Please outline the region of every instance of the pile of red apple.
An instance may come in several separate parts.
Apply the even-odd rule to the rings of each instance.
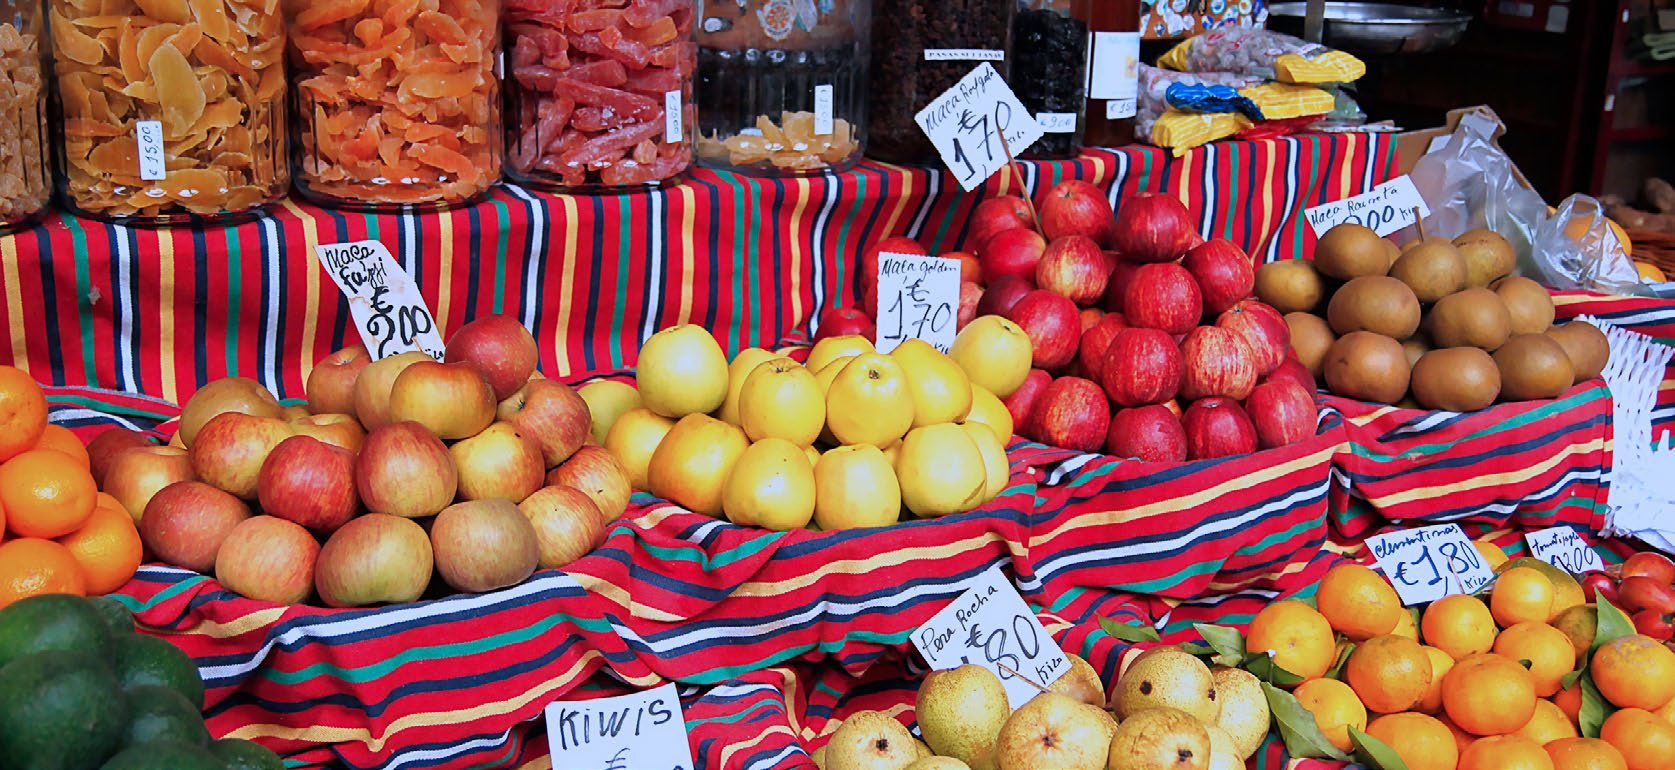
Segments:
[[[1586,600],[1591,603],[1600,595],[1630,615],[1638,633],[1666,642],[1675,637],[1675,580],[1675,562],[1656,552],[1639,552],[1628,557],[1619,567],[1615,576],[1608,571],[1591,571],[1583,575],[1580,580]]]
[[[124,430],[99,435],[90,445],[102,487],[130,510],[151,558],[216,577],[227,588],[252,598],[288,604],[304,603],[312,595],[331,607],[410,602],[426,594],[436,577],[453,591],[480,592],[517,584],[538,569],[560,567],[598,547],[608,525],[624,512],[630,493],[626,472],[613,455],[594,444],[589,405],[575,389],[537,374],[538,351],[532,335],[511,317],[489,316],[467,324],[447,341],[444,362],[415,351],[373,361],[360,345],[330,355],[308,375],[306,406],[283,406],[256,381],[235,377],[207,383],[185,403],[172,446],[155,446]]]

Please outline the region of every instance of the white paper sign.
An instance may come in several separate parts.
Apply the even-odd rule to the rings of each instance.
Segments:
[[[1129,105],[1126,114],[1110,117],[1131,117],[1135,114],[1133,110],[1138,94],[1138,66],[1140,58],[1141,35],[1136,32],[1092,32],[1088,68],[1087,95],[1089,99],[1118,101]]]
[[[1366,541],[1380,568],[1393,585],[1406,606],[1429,602],[1451,594],[1474,593],[1490,582],[1494,576],[1481,555],[1456,523],[1393,532],[1369,537]]]
[[[1012,709],[1019,708],[1041,692],[1023,677],[1043,686],[1049,685],[1069,670],[1068,659],[997,566],[978,576],[963,594],[913,632],[912,642],[934,670],[952,669],[968,663],[981,666],[996,674],[1004,684]]]
[[[1534,557],[1573,574],[1581,574],[1589,571],[1603,570],[1605,566],[1602,559],[1581,534],[1566,526],[1558,526],[1534,532],[1527,533],[1524,538]]]
[[[135,130],[140,179],[147,181],[159,181],[166,179],[166,161],[161,120],[143,120],[135,122]]]
[[[683,714],[674,683],[653,690],[614,697],[574,702],[559,701],[548,705],[544,713],[553,767],[577,770],[690,770],[694,767]]]
[[[875,346],[878,352],[888,354],[907,339],[922,339],[946,354],[953,343],[960,298],[960,263],[958,259],[890,253],[879,254],[879,270],[877,280],[878,313]]]
[[[953,171],[963,189],[970,192],[1008,162],[1000,135],[1004,131],[1007,146],[1014,155],[1020,154],[1043,135],[1042,129],[992,65],[985,61],[916,114],[916,121],[937,149],[945,165]]]
[[[415,283],[381,242],[373,240],[348,243],[316,245],[315,251],[319,260],[348,301],[352,315],[364,343],[374,360],[409,351],[422,351],[439,361],[443,359],[444,345],[433,316]]]
[[[1383,237],[1416,223],[1413,209],[1418,208],[1421,216],[1429,216],[1430,209],[1408,176],[1402,175],[1382,184],[1365,193],[1305,210],[1305,217],[1318,238],[1333,227],[1344,222],[1365,225]]]
[[[834,87],[830,84],[819,84],[814,87],[814,134],[818,136],[828,136],[834,134]]]
[[[1077,125],[1077,113],[1036,113],[1035,119],[1045,133],[1073,133]]]
[[[677,143],[684,140],[683,129],[683,112],[684,102],[681,90],[673,90],[665,93],[665,141],[671,143]]]
[[[998,49],[974,49],[963,48],[959,49],[923,49],[924,61],[981,61],[1000,62],[1005,60],[1005,51]]]

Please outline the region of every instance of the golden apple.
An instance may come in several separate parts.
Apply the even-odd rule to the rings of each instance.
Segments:
[[[651,492],[695,512],[717,517],[723,512],[722,499],[725,483],[738,459],[750,444],[742,429],[701,413],[694,413],[681,418],[658,445],[648,464],[647,478]]]

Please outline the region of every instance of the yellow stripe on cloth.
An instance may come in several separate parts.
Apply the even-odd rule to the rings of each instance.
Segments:
[[[285,209],[298,218],[303,230],[305,254],[308,258],[309,269],[305,270],[305,304],[302,315],[303,324],[302,339],[299,351],[301,359],[298,363],[302,379],[305,383],[315,364],[314,350],[318,333],[318,318],[320,311],[320,271],[315,269],[318,240],[318,224],[314,215],[303,210],[288,197],[282,203]]]
[[[691,185],[680,185],[676,189],[681,198],[682,211],[681,244],[681,289],[676,324],[685,324],[689,322],[693,311],[694,279],[696,270],[695,219],[696,200],[694,191]]]
[[[13,237],[0,238],[0,283],[4,288],[11,343],[11,359],[14,364],[26,367],[28,359],[28,348],[24,318],[24,304],[21,297],[20,280],[18,265],[17,239]]]
[[[761,731],[754,740],[729,743],[723,751],[721,756],[720,767],[731,767],[735,766],[730,760],[741,752],[748,752],[752,750],[770,736],[777,735],[784,735],[796,742],[796,735],[787,727],[783,725],[774,725]]]
[[[810,197],[809,179],[805,177],[798,177],[796,181],[795,193],[796,201],[792,211],[790,226],[791,263],[789,272],[791,285],[789,294],[791,305],[793,323],[800,325],[805,318],[803,304],[803,274],[802,267],[804,258],[801,233],[803,214]],[[814,237],[820,237],[817,232]]]
[[[578,244],[577,209],[574,196],[562,195],[557,198],[564,214],[561,221],[564,231],[564,235],[558,288],[559,296],[568,297],[573,292]],[[567,379],[571,374],[571,357],[563,347],[565,341],[580,336],[573,334],[571,316],[572,302],[562,301],[557,304],[557,319],[555,341],[559,379]]]
[[[1573,464],[1571,457],[1600,452],[1609,448],[1609,443],[1602,438],[1595,438],[1589,441],[1573,444],[1529,466],[1498,473],[1477,473],[1470,478],[1443,485],[1414,487],[1395,493],[1378,496],[1373,502],[1377,505],[1396,505],[1442,497],[1458,491],[1461,487],[1482,488],[1524,488],[1524,483],[1548,473],[1555,467],[1568,467]]]
[[[158,311],[159,351],[162,397],[173,403],[180,403],[175,367],[176,304],[175,299],[175,253],[173,237],[168,230],[157,230],[159,261],[159,306]]]
[[[455,248],[453,235],[454,227],[454,217],[459,211],[451,211],[437,215],[440,246],[436,312],[436,330],[439,336],[446,337],[451,313],[453,268]]]
[[[222,622],[210,620],[202,620],[192,626],[186,633],[220,639],[236,637],[264,629],[281,621],[285,610],[283,606],[248,613],[232,621]]]

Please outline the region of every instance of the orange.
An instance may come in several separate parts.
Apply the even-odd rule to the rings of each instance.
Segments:
[[[1543,747],[1553,760],[1555,770],[1627,770],[1627,764],[1621,753],[1611,745],[1599,739],[1578,737],[1561,739],[1547,744]]]
[[[1403,760],[1409,770],[1454,770],[1458,761],[1459,751],[1455,738],[1446,725],[1431,716],[1410,712],[1386,715],[1372,721],[1365,731],[1386,744]]]
[[[1333,629],[1356,641],[1391,633],[1405,609],[1393,588],[1380,574],[1363,565],[1345,562],[1331,568],[1321,580],[1315,597],[1319,611],[1327,620]]]
[[[70,430],[59,425],[49,423],[45,428],[35,447],[37,449],[51,449],[79,459],[84,467],[88,467],[90,463],[90,457],[84,443]]]
[[[1396,625],[1389,634],[1400,636],[1419,641],[1419,632],[1413,612],[1404,607]]]
[[[1408,710],[1420,702],[1429,690],[1433,672],[1429,656],[1418,643],[1410,639],[1393,635],[1372,637],[1355,648],[1344,668],[1344,677],[1365,706],[1373,712],[1389,714]]]
[[[1432,674],[1431,680],[1424,696],[1413,709],[1420,712],[1435,715],[1443,711],[1442,696],[1442,683],[1445,676],[1452,668],[1455,662],[1446,652],[1431,646],[1421,647],[1430,659]]]
[[[1468,656],[1489,651],[1492,647],[1496,631],[1494,620],[1489,609],[1481,600],[1469,595],[1457,594],[1439,599],[1427,607],[1421,620],[1421,634],[1425,643],[1443,650],[1457,661]]]
[[[87,468],[76,459],[54,450],[40,449],[23,452],[0,465],[0,504],[7,512],[8,526],[13,533],[28,537],[53,538],[73,532],[83,524],[92,513],[97,492],[96,484]]]
[[[88,594],[104,594],[113,592],[128,582],[141,564],[143,548],[139,534],[131,516],[120,506],[113,508],[106,504],[97,506],[87,522],[76,532],[58,539],[59,543],[66,547],[81,566]]]
[[[1569,723],[1573,726],[1579,726],[1579,712],[1581,704],[1581,684],[1574,684],[1568,687],[1564,687],[1551,698],[1551,702],[1565,715]]]
[[[1561,679],[1575,668],[1575,655],[1570,640],[1564,633],[1549,625],[1537,622],[1522,622],[1507,628],[1496,639],[1492,652],[1514,660],[1528,660],[1531,664],[1529,670],[1535,683],[1536,694],[1541,697],[1553,696],[1560,689]]]
[[[1546,622],[1553,614],[1554,589],[1550,580],[1536,569],[1528,567],[1516,567],[1501,574],[1497,579],[1491,592],[1490,607],[1494,620],[1504,628],[1525,622]]]
[[[1603,696],[1619,708],[1638,708],[1654,711],[1663,707],[1675,698],[1675,654],[1661,643],[1647,636],[1636,634],[1618,638],[1605,643],[1594,653],[1590,669],[1594,682]]]
[[[1663,707],[1653,713],[1675,725],[1675,699],[1673,699]]]
[[[19,538],[0,544],[0,609],[26,597],[43,594],[60,593],[82,596],[86,594],[84,577],[74,556],[63,546],[52,541],[34,538]]]
[[[1462,753],[1473,743],[1478,740],[1478,736],[1468,733],[1461,729],[1448,718],[1446,711],[1435,715],[1437,720],[1449,729],[1455,740],[1457,751]]]
[[[0,463],[5,461],[33,447],[40,438],[47,423],[47,405],[44,394],[38,383],[26,373],[12,366],[0,365]]]
[[[1339,749],[1347,752],[1354,750],[1348,730],[1351,726],[1365,731],[1368,721],[1368,711],[1350,687],[1334,679],[1316,678],[1298,685],[1293,693],[1300,703],[1313,714],[1317,725],[1325,736]]]
[[[1488,737],[1478,739],[1462,752],[1459,758],[1458,770],[1554,770],[1553,760],[1540,745],[1523,736],[1514,734]]]
[[[1675,767],[1675,726],[1645,709],[1627,708],[1616,712],[1606,719],[1601,729],[1600,738],[1617,749],[1622,755],[1629,770],[1670,770]]]
[[[1651,263],[1637,260],[1634,264],[1638,274],[1645,282],[1658,283],[1667,282],[1667,277],[1659,267]]]
[[[1479,654],[1460,659],[1443,679],[1443,706],[1454,722],[1467,732],[1480,736],[1497,735],[1515,732],[1526,724],[1534,713],[1536,699],[1533,678],[1518,662],[1492,654]]]
[[[1322,677],[1335,661],[1336,649],[1335,637],[1328,621],[1318,611],[1301,601],[1287,600],[1265,606],[1252,620],[1246,638],[1246,649],[1250,651],[1272,651],[1274,663],[1282,668],[1305,679]]]
[[[1559,706],[1548,700],[1537,699],[1536,708],[1529,722],[1515,733],[1542,745],[1558,739],[1579,736],[1577,725]]]
[[[1491,542],[1480,540],[1474,540],[1473,544],[1475,548],[1484,559],[1488,568],[1492,571],[1509,560],[1507,554],[1497,546]]]

